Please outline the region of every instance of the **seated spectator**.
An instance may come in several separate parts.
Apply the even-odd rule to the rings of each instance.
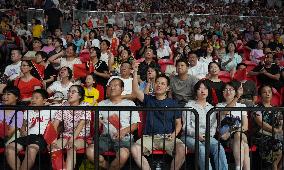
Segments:
[[[64,97],[64,99],[67,99],[68,93],[69,88],[74,84],[71,81],[73,74],[72,75],[72,70],[68,67],[62,67],[59,72],[59,80],[52,83],[47,89],[48,94],[51,95],[57,92],[58,91],[63,93]]]
[[[46,52],[48,54],[55,49],[54,44],[53,46],[54,42],[54,38],[52,36],[48,36],[47,39],[47,44],[40,50]]]
[[[139,78],[140,80],[138,81],[142,82],[140,81],[144,81],[146,80],[148,67],[151,66],[157,68],[159,71],[160,69],[160,68],[159,64],[155,61],[154,56],[155,58],[153,51],[153,49],[149,48],[148,48],[145,53],[145,57],[144,55],[145,60],[144,61],[140,63],[138,71]]]
[[[180,105],[180,106],[184,106],[191,98],[192,101],[193,97],[192,91],[195,84],[198,80],[195,76],[188,75],[188,70],[189,64],[186,59],[180,59],[176,61],[176,65],[177,73],[179,75],[176,75],[171,78],[170,87],[170,91],[169,96],[176,100],[177,100]]]
[[[160,59],[166,59],[173,60],[173,55],[172,51],[170,47],[164,44],[165,40],[161,38],[159,38],[158,43],[157,54],[157,58]]]
[[[62,29],[60,28],[56,28],[54,32],[55,39],[54,37],[55,41],[57,38],[61,39],[62,44],[61,42],[61,44],[65,47],[68,47],[66,46],[67,44],[66,40],[63,36],[62,33]]]
[[[42,25],[40,20],[36,19],[38,20],[35,20],[35,24],[32,28],[32,34],[34,38],[42,38],[42,34],[44,30],[44,29],[43,25]]]
[[[109,88],[109,84],[112,79],[117,78],[121,79],[123,81],[125,86],[124,87],[124,91],[123,89],[122,95],[128,95],[132,93],[132,76],[131,78],[132,65],[128,62],[124,62],[121,64],[120,71],[120,75],[116,76],[111,76],[107,84]]]
[[[247,137],[245,133],[248,129],[248,119],[246,111],[222,111],[221,114],[221,125],[223,125],[220,130],[221,139],[229,143],[233,151],[234,158],[235,160],[235,164],[236,170],[246,169],[250,169],[250,164],[249,149]],[[246,107],[245,105],[238,102],[243,93],[243,89],[242,84],[236,81],[233,81],[225,84],[223,91],[224,102],[216,105],[216,107]],[[234,124],[234,128],[230,127],[230,125],[226,123],[230,118]]]
[[[246,79],[246,74],[248,73],[245,73],[245,75],[241,80],[237,80],[240,81],[242,84],[243,90],[244,90],[240,100],[239,102],[246,105],[248,107],[253,107],[257,102],[258,96],[256,83],[254,81]],[[242,74],[241,72],[246,71],[244,70],[248,67],[247,66],[245,63],[241,63],[237,65],[236,71],[241,73]]]
[[[257,76],[257,79],[260,84],[263,84],[270,85],[275,88],[278,89],[280,89],[281,85],[279,84],[281,84],[279,80],[280,78],[280,67],[272,63],[273,61],[273,54],[271,53],[267,53],[265,56],[264,60],[264,64],[261,64],[257,66],[251,71],[249,73],[250,76]]]
[[[145,128],[143,132],[143,137],[137,141],[131,148],[131,153],[135,161],[139,168],[143,167],[143,169],[151,169],[147,160],[143,155],[149,155],[153,150],[158,149],[165,149],[168,155],[172,155],[173,152],[180,154],[175,154],[171,164],[171,169],[180,169],[185,159],[185,146],[180,139],[177,138],[178,133],[179,134],[182,127],[181,118],[182,115],[181,112],[167,111],[163,112],[163,111],[150,111],[146,113]],[[143,102],[145,107],[178,107],[178,104],[175,100],[168,98],[166,94],[170,87],[170,81],[168,77],[164,76],[159,76],[155,83],[155,96],[147,95],[140,91],[138,85],[138,78],[137,73],[138,69],[138,65],[134,63],[133,84],[133,92],[137,97],[139,101]],[[164,135],[166,136],[164,139]],[[155,147],[151,147],[154,145]],[[151,140],[154,139],[154,141]]]
[[[99,95],[100,95],[98,90],[94,87],[95,82],[96,83],[94,78],[93,75],[87,75],[85,81],[85,85],[84,89],[85,91],[85,95],[84,102],[89,103],[91,107],[92,106],[97,106],[97,100],[99,99]]]
[[[76,64],[81,64],[81,63],[80,59],[76,56],[76,45],[72,44],[68,44],[66,50],[66,55],[64,51],[62,51],[59,53],[55,55],[54,55],[48,59],[51,63],[56,64],[60,64],[60,68],[65,67],[69,67],[73,72],[73,65]]]
[[[208,67],[205,63],[198,61],[199,59],[195,52],[190,52],[188,55],[189,66],[188,73],[190,75],[197,77],[198,79],[202,79],[205,78],[208,73]]]
[[[125,48],[127,49],[123,49],[119,54],[120,55],[116,57],[112,56],[109,60],[109,70],[113,75],[120,74],[120,69],[121,65],[123,62],[127,62],[132,63],[132,62],[134,59],[131,54],[131,52],[129,48]]]
[[[22,75],[14,81],[14,86],[18,87],[20,91],[20,97],[22,102],[28,102],[28,104],[31,100],[32,94],[35,89],[38,89],[42,87],[42,83],[39,79],[35,78],[40,76],[37,74],[33,64],[30,60],[23,60],[21,63],[21,67],[20,67]]]
[[[94,73],[95,81],[99,84],[105,87],[106,87],[108,80],[110,77],[110,76],[107,64],[103,61],[100,59],[101,55],[100,49],[95,47],[91,47],[93,48],[90,48],[90,61],[93,63],[94,67]]]
[[[24,55],[23,60],[34,60],[35,58],[35,56],[36,52],[40,51],[42,48],[42,43],[40,39],[38,38],[34,38],[32,42],[33,42],[32,47],[33,47],[32,51],[29,51]]]
[[[5,122],[7,126],[3,129],[0,129],[3,132],[4,129],[4,133],[0,138],[0,148],[3,148],[12,141],[15,140],[15,134],[17,133],[19,137],[18,130],[22,127],[23,123],[23,112],[19,110],[1,110],[0,113],[0,123],[4,124]],[[3,89],[2,104],[3,105],[15,106],[19,103],[20,99],[20,92],[18,88],[14,86],[7,86]]]
[[[48,60],[56,70],[59,70],[60,66],[60,63],[54,63],[50,61],[53,60],[55,58],[62,57],[64,56],[64,52],[63,43],[61,38],[55,38],[54,41],[54,47],[55,49],[48,54]]]
[[[69,169],[74,169],[71,167],[76,167],[76,150],[81,149],[85,147],[86,138],[90,136],[90,130],[91,112],[83,110],[58,110],[55,114],[53,124],[55,129],[57,129],[60,122],[63,122],[64,130],[61,138],[57,139],[52,145],[52,151],[60,149],[65,148],[67,149],[66,168]],[[78,85],[74,85],[69,88],[68,94],[68,101],[61,106],[88,106],[88,104],[83,102],[85,93],[84,88]]]
[[[85,42],[85,48],[89,48],[94,47],[100,48],[100,42],[98,38],[98,36],[96,32],[96,31],[91,30],[89,33],[89,35],[86,41]]]
[[[149,48],[153,50],[153,53],[156,53],[156,49],[153,39],[149,36],[148,35],[145,39],[145,41],[141,43],[142,45],[142,47],[138,50],[137,54],[136,59],[139,59],[145,57],[146,53],[147,53],[147,49]]]
[[[207,67],[208,67],[209,63],[213,61],[214,59],[212,55],[213,51],[214,50],[212,45],[207,45],[206,50],[207,51],[203,54],[204,55],[199,57],[199,61]]]
[[[231,72],[230,73],[231,77],[233,77],[235,73],[236,69],[235,71],[237,64],[238,64],[242,62],[242,57],[236,53],[235,52],[236,47],[234,43],[232,42],[230,43],[228,43],[227,50],[227,54],[223,56],[222,61],[222,63],[221,64],[225,71]]]
[[[84,45],[84,40],[82,38],[81,34],[82,34],[80,29],[76,29],[75,32],[74,42],[73,43],[75,44],[76,48],[76,54],[79,54],[82,49],[83,49]]]
[[[137,111],[130,112],[128,111],[124,111],[118,112],[114,111],[108,112],[110,111],[101,111],[99,112],[101,119],[101,121],[103,128],[102,134],[99,138],[99,153],[101,154],[107,151],[114,150],[116,153],[116,158],[111,162],[110,167],[102,155],[100,155],[100,161],[99,163],[102,168],[109,169],[107,168],[114,169],[119,169],[123,168],[129,157],[130,153],[130,147],[134,144],[132,132],[136,130],[140,121],[139,114]],[[98,106],[135,106],[135,103],[131,101],[126,99],[122,99],[122,96],[121,96],[125,86],[122,80],[118,78],[115,78],[110,81],[110,92],[109,99],[99,102]],[[88,147],[87,151],[87,155],[88,159],[94,162],[94,143]]]
[[[252,50],[250,54],[251,61],[253,61],[253,62],[258,64],[262,59],[262,58],[264,55],[263,48],[264,50],[264,45],[263,41],[259,40],[261,41],[258,41],[257,48]]]
[[[255,133],[253,137],[255,140],[255,144],[260,148],[259,153],[263,161],[272,163],[272,169],[282,169],[280,168],[282,165],[281,161],[282,155],[282,148],[283,142],[282,142],[283,136],[283,131],[281,121],[283,115],[280,112],[276,111],[258,111],[254,113],[255,126],[252,127],[256,128],[254,130]],[[264,85],[259,88],[260,98],[261,96],[261,102],[257,107],[263,108],[264,107],[273,107],[271,104],[272,95],[273,95],[272,91],[272,87],[267,85]],[[282,136],[282,137],[281,137],[277,139],[276,136]]]
[[[21,61],[22,55],[20,50],[16,49],[12,50],[11,54],[11,58],[12,64],[8,65],[5,69],[4,75],[8,76],[7,77],[10,81],[14,80],[18,77],[20,76],[21,70],[20,71]]]
[[[32,168],[35,162],[36,158],[38,152],[42,152],[48,146],[43,136],[46,128],[49,122],[55,116],[51,114],[50,110],[28,110],[24,112],[24,121],[26,121],[21,129],[22,136],[16,139],[6,147],[7,151],[6,153],[8,165],[13,169],[28,169],[28,170]],[[36,89],[33,93],[31,101],[31,106],[44,106],[49,94],[45,90],[41,89]],[[24,148],[26,151],[24,160],[21,162],[19,157],[15,157],[19,151],[23,150]]]
[[[203,127],[206,127],[206,115],[210,109],[214,108],[211,104],[207,103],[207,99],[209,92],[210,94],[210,89],[208,85],[205,80],[200,80],[195,84],[193,92],[196,100],[190,100],[184,107],[190,107],[194,109],[198,112],[199,116],[199,166],[201,170],[205,170],[205,133],[206,129]],[[216,114],[212,114],[210,117],[210,155],[212,155],[215,166],[213,166],[217,169],[222,170],[227,170],[228,166],[226,156],[224,149],[214,137],[217,127],[217,123]],[[183,133],[181,139],[191,151],[195,149],[195,116],[190,112],[184,112],[182,117],[183,121]],[[213,169],[212,168],[211,164],[209,160],[209,169]]]
[[[211,93],[208,94],[208,102],[213,105],[215,106],[217,104],[223,101],[223,96],[224,82],[218,77],[220,72],[220,66],[219,64],[215,62],[210,62],[208,66],[208,76],[206,80],[206,82],[208,85],[210,89]]]
[[[139,88],[142,91],[146,94],[149,95],[153,95],[155,94],[154,87],[156,80],[159,75],[159,71],[156,68],[149,66],[147,72],[147,80],[140,83]]]
[[[109,48],[110,48],[110,42],[107,40],[102,40],[100,44],[100,48],[101,52],[100,56],[100,60],[104,61],[109,67],[109,61],[110,59],[113,55]]]

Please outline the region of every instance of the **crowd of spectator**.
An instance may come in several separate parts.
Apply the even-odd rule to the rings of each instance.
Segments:
[[[284,27],[279,23],[269,26],[263,22],[247,22],[242,30],[236,25],[216,20],[207,28],[206,24],[207,20],[198,23],[175,21],[168,17],[169,22],[164,21],[158,24],[142,18],[135,24],[128,21],[118,23],[104,19],[103,27],[98,27],[95,22],[75,19],[70,30],[66,35],[62,31],[63,14],[53,6],[44,12],[46,24],[35,18],[30,28],[26,27],[19,18],[6,15],[1,16],[0,35],[0,51],[2,74],[0,81],[0,91],[3,105],[25,105],[40,106],[45,105],[76,106],[131,106],[142,105],[146,107],[191,107],[197,110],[200,118],[199,127],[199,136],[200,154],[199,163],[200,169],[204,169],[205,143],[205,118],[208,111],[215,106],[222,107],[263,107],[282,106],[281,102],[273,103],[272,98],[281,94],[284,84]],[[100,139],[100,154],[110,149],[117,151],[116,159],[109,163],[100,155],[100,166],[104,168],[121,169],[131,154],[139,167],[149,169],[150,165],[144,155],[149,155],[154,143],[157,149],[163,149],[161,139],[165,138],[166,152],[175,157],[171,165],[172,169],[181,167],[185,159],[183,154],[172,155],[173,152],[182,153],[187,148],[194,150],[195,124],[193,116],[186,112],[159,112],[149,111],[145,120],[144,137],[134,142],[131,135],[138,127],[140,120],[138,112],[132,112],[131,118],[128,111],[123,111],[119,121],[117,112],[101,112],[100,113],[100,123],[103,127]],[[75,150],[85,147],[84,139],[90,135],[91,112],[60,110],[51,114],[49,111],[40,111],[24,112],[8,110],[0,114],[0,120],[8,125],[8,133],[4,138],[0,136],[1,147],[7,147],[7,161],[12,170],[19,166],[31,168],[35,161],[36,154],[48,145],[47,141],[42,137],[50,119],[55,129],[63,122],[64,128],[62,137],[51,143],[51,148],[55,153],[58,149],[67,148],[66,168],[71,170],[76,162]],[[230,113],[223,111],[220,117],[222,127],[218,130],[216,115],[210,118],[210,151],[215,167],[219,164],[219,169],[229,169],[223,146],[230,146],[233,151],[236,170],[251,168],[248,140],[246,133],[249,129],[248,112],[234,111]],[[281,115],[268,112],[256,112],[252,115],[255,144],[267,147],[259,152],[262,159],[272,164],[273,169],[282,169],[282,141],[273,137],[275,134],[283,136],[283,123]],[[195,13],[223,13],[236,15],[275,15],[275,11],[268,8],[258,10],[255,0],[251,9],[244,8],[241,4],[235,3],[221,9],[218,4],[207,4],[192,8]],[[159,10],[170,8],[174,12],[190,8],[184,5],[170,7],[175,2],[151,1],[150,10],[154,3],[163,3]],[[21,165],[19,159],[14,157],[16,151],[28,147],[27,155]],[[94,161],[94,146],[91,141],[86,151],[89,160]],[[14,140],[9,139],[20,129],[21,137]],[[184,135],[181,139],[177,138],[181,130]],[[222,140],[222,146],[218,146],[218,140]],[[109,2],[100,0],[101,5]],[[276,12],[281,15],[281,9]],[[154,138],[148,136],[155,134]],[[28,121],[23,124],[23,119]],[[144,10],[148,10],[146,4]],[[190,122],[187,126],[184,122]]]

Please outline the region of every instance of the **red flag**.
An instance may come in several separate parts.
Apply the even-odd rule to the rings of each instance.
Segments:
[[[0,138],[5,138],[3,137],[7,136],[8,128],[9,127],[5,122],[1,122],[0,125]]]
[[[44,135],[45,136],[43,136],[47,144],[50,145],[56,138],[57,140],[57,132],[54,127],[52,123],[50,122],[49,122],[45,130]]]
[[[117,130],[120,130],[121,126],[118,115],[116,114],[112,114],[114,115],[109,116],[108,120],[110,124],[111,123]]]
[[[56,150],[58,151],[54,151],[51,156],[52,162],[52,166],[53,170],[61,170],[66,169],[66,162],[64,161],[64,157],[63,150]]]
[[[246,80],[247,76],[247,70],[245,69],[241,69],[243,70],[237,70],[234,75],[234,79],[238,81]]]

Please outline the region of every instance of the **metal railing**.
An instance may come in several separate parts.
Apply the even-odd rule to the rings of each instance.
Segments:
[[[5,106],[1,105],[0,109],[1,112],[5,113],[5,110],[11,110],[20,111],[25,110],[27,113],[27,120],[29,120],[29,112],[36,110],[40,111],[38,120],[36,119],[40,124],[42,122],[40,114],[44,111],[48,111],[50,115],[50,120],[52,119],[51,116],[56,111],[55,115],[61,113],[62,115],[62,122],[69,121],[64,117],[65,111],[71,111],[74,115],[70,115],[73,123],[72,127],[73,131],[73,135],[76,128],[74,122],[76,118],[76,111],[80,111],[84,112],[84,119],[87,120],[88,115],[91,110],[93,117],[90,121],[90,126],[86,122],[83,127],[84,131],[84,146],[81,148],[85,154],[87,147],[87,141],[91,140],[94,145],[94,163],[95,169],[99,169],[100,152],[100,146],[99,146],[101,135],[100,124],[102,120],[100,116],[103,112],[107,113],[107,117],[108,121],[107,126],[108,134],[110,131],[110,115],[114,112],[118,113],[118,117],[119,123],[123,115],[129,113],[130,120],[129,124],[131,125],[132,118],[131,118],[134,114],[134,112],[140,112],[152,114],[160,114],[164,115],[171,112],[175,112],[175,117],[177,113],[193,114],[195,123],[195,137],[192,138],[198,139],[199,129],[199,116],[196,110],[189,108],[153,108],[131,107],[124,106],[112,107],[81,106],[44,106],[40,107],[30,106]],[[198,140],[195,140],[194,159],[198,162],[199,157],[199,149]],[[147,122],[148,127],[150,122],[145,121],[143,114],[139,115],[142,127]],[[135,138],[143,138],[143,129],[139,129],[140,125],[138,128],[138,133],[139,135]],[[49,144],[47,154],[48,152],[49,158],[53,156],[51,151],[53,147]],[[161,134],[163,139],[163,143],[162,151],[166,150],[165,149],[165,138],[166,134]],[[130,158],[129,169],[131,169],[134,165],[131,154],[130,153]],[[188,151],[186,150],[182,153],[177,153],[173,149],[173,157],[176,154],[188,154]],[[18,158],[17,160],[18,150],[15,154],[15,164],[18,165]],[[72,159],[76,159],[74,151],[74,141],[72,147],[73,151]],[[185,170],[189,168],[186,161],[183,166]],[[162,157],[164,163],[165,161],[165,152],[162,152]],[[162,121],[165,126],[166,121],[166,117],[164,116]],[[90,135],[89,136],[88,125],[91,131],[93,127],[93,135],[90,131]],[[157,122],[152,121],[151,124],[153,128]],[[38,157],[39,162],[42,160],[41,153]],[[199,163],[195,163],[195,169],[198,170],[198,164]],[[173,119],[172,125],[175,130],[175,122]],[[64,136],[62,132],[58,137],[58,139]],[[154,158],[153,155],[147,158],[153,160]],[[174,148],[175,147],[177,139],[175,137],[174,144]],[[185,125],[189,125],[190,122],[183,122]],[[153,153],[154,149],[152,141],[152,149],[151,153]],[[17,119],[18,114],[15,114],[15,122]],[[72,164],[72,169],[75,169],[74,164]],[[15,138],[19,138],[17,132]],[[4,162],[4,170],[7,165]],[[130,139],[135,136],[129,135]],[[135,143],[130,143],[130,149],[133,144]],[[143,154],[143,147],[141,147],[141,151]],[[29,133],[29,127],[26,132]],[[186,135],[186,133],[182,133],[181,135]],[[3,158],[6,159],[6,153]],[[154,137],[152,132],[152,140]],[[62,149],[63,147],[63,139],[62,141]],[[119,147],[121,144],[119,139],[119,141]],[[86,155],[82,156],[86,159]],[[38,169],[42,169],[40,165]],[[40,131],[40,125],[38,130]],[[26,152],[30,152],[27,149]],[[130,132],[132,131],[130,127]],[[143,141],[141,145],[143,146]],[[119,161],[120,163],[120,156]]]
[[[205,168],[209,170],[210,156],[210,136],[214,135],[216,134],[210,134],[210,120],[212,116],[216,116],[217,120],[217,135],[215,137],[218,141],[218,145],[221,145],[222,140],[220,136],[221,132],[218,132],[218,128],[220,131],[221,125],[221,117],[235,117],[231,115],[237,112],[241,113],[241,116],[237,118],[240,120],[238,130],[235,131],[231,129],[229,131],[230,136],[228,140],[230,140],[235,137],[235,132],[240,132],[240,146],[239,150],[235,152],[235,153],[239,152],[240,156],[240,162],[242,158],[241,153],[244,149],[241,143],[244,139],[243,137],[247,138],[247,143],[250,148],[249,150],[250,154],[247,156],[253,156],[252,155],[251,152],[256,152],[256,159],[261,161],[256,164],[250,164],[249,168],[254,169],[265,169],[264,165],[265,163],[260,154],[264,149],[264,142],[263,144],[265,135],[271,136],[271,139],[279,141],[281,146],[282,155],[283,157],[284,149],[282,146],[284,140],[283,135],[283,114],[284,108],[282,107],[214,107],[207,113],[206,118],[206,133],[205,137],[206,141],[205,146]],[[261,120],[261,126],[257,124],[255,120],[257,116],[261,115],[262,119],[265,113],[271,114],[271,121],[273,122],[277,121],[282,122],[276,125],[274,123],[271,125],[272,129],[272,133],[267,134],[267,133],[263,128],[264,119]],[[248,129],[243,129],[243,121],[242,121],[245,116],[246,115],[242,113],[247,113],[248,119]],[[222,146],[224,146],[227,156],[232,152],[234,154],[234,149],[232,146],[226,147],[222,142]],[[256,134],[260,133],[260,139],[257,143],[255,140]],[[282,129],[282,133],[276,134],[276,128]],[[251,157],[249,162],[256,162],[256,160],[252,160],[252,157]],[[217,153],[220,154],[220,148]],[[283,168],[283,161],[281,161],[282,166]],[[259,131],[255,131],[256,128]],[[241,161],[239,165],[242,165]],[[272,156],[273,158],[273,151]]]

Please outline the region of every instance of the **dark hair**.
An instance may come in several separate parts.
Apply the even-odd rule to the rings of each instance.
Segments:
[[[46,52],[42,51],[38,51],[38,53],[37,51],[35,55],[39,55],[42,56],[42,57],[45,61],[48,57],[48,54]]]
[[[264,87],[269,87],[272,91],[273,87],[270,85],[266,84],[262,84],[258,89],[258,95],[261,96],[261,91],[262,91]]]
[[[98,37],[97,32],[95,30],[91,30],[89,33],[89,35],[92,33],[94,33],[94,38],[97,39]]]
[[[176,68],[179,62],[180,64],[181,62],[185,63],[187,67],[189,67],[189,63],[187,59],[185,58],[181,58],[177,60],[176,63]]]
[[[157,67],[152,66],[154,65],[149,65],[147,70],[147,72],[149,68],[153,69],[155,71],[156,75],[156,77],[158,77],[160,73],[158,69],[157,68]]]
[[[127,47],[125,48],[121,51],[119,55],[121,55],[123,50],[126,50],[129,56],[131,56],[131,52],[129,48]]]
[[[189,51],[187,55],[188,55],[188,58],[190,54],[191,56],[193,54],[197,56],[198,59],[199,57],[195,51]]]
[[[54,41],[54,37],[52,36],[48,36],[47,39],[52,39],[50,40]]]
[[[60,70],[64,68],[66,68],[68,72],[68,80],[71,80],[73,76],[73,73],[70,67],[66,66],[62,67],[61,66]]]
[[[42,79],[39,73],[34,65],[31,60],[22,60],[21,66],[23,62],[25,62],[29,65],[28,66],[32,68],[30,71],[30,74],[37,79],[40,80]]]
[[[114,78],[108,83],[111,84],[109,83],[116,80],[120,82],[121,89],[122,88],[124,88],[124,83],[122,79],[118,78]]]
[[[239,63],[238,65],[237,63],[236,70],[238,70],[240,66],[244,66],[247,67],[247,64],[243,63]]]
[[[127,34],[127,36],[128,36],[131,41],[132,37],[131,34],[127,32],[127,33],[122,34],[121,38],[121,42]]]
[[[132,67],[132,66],[130,62],[126,61],[125,61],[121,63],[121,67],[123,64],[129,64],[131,69]]]
[[[20,92],[19,88],[15,86],[9,85],[10,86],[6,86],[3,90],[3,94],[6,93],[11,93],[17,97],[19,98],[20,96]]]
[[[74,35],[71,33],[67,33],[66,36],[69,35],[73,38],[74,38]]]
[[[236,44],[235,43],[231,41],[232,42],[228,42],[227,45],[226,49],[226,53],[229,53],[229,44],[233,44],[235,48],[234,53],[236,50]]]
[[[208,72],[212,64],[216,64],[219,68],[220,69],[222,68],[220,66],[217,62],[213,61],[209,63],[208,66]]]
[[[40,25],[41,23],[41,21],[37,19],[36,18],[35,23],[36,25]]]
[[[62,47],[63,46],[63,42],[61,38],[55,38],[54,40],[58,41],[59,43],[59,45],[60,43]]]
[[[203,79],[201,80],[200,80],[194,85],[193,90],[193,96],[196,97],[197,97],[197,92],[199,89],[202,83],[208,90],[208,94],[207,98],[208,100],[209,95],[211,92],[211,90],[207,81]]]
[[[73,43],[68,43],[67,46],[67,48],[72,46],[73,50],[73,51],[75,54],[77,50],[77,46]]]
[[[96,53],[97,58],[100,59],[101,55],[101,50],[97,47],[92,47],[89,49],[94,49],[94,50]]]
[[[80,29],[75,29],[75,33],[77,30],[80,34],[81,36],[82,33]]]
[[[33,91],[33,94],[37,93],[41,95],[43,99],[48,99],[49,96],[47,91],[43,89],[37,89]]]
[[[85,91],[83,87],[79,85],[72,85],[69,89],[73,88],[71,87],[76,87],[78,91],[78,93],[81,98],[80,97],[79,102],[82,102],[84,99],[85,95]]]
[[[157,75],[156,81],[158,78],[165,78],[167,81],[167,86],[171,85],[170,84],[170,78],[164,74],[161,74]]]
[[[110,46],[110,42],[107,40],[102,40],[101,43],[101,45],[104,41],[109,48]]]

